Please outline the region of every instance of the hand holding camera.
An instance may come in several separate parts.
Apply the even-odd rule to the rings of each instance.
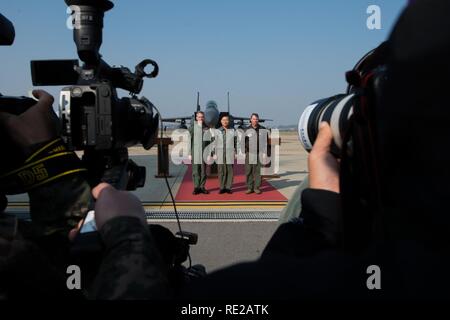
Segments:
[[[41,90],[34,90],[33,95],[39,100],[36,104],[20,115],[16,115],[9,113],[0,111],[0,124],[8,135],[9,139],[26,153],[32,146],[49,141],[57,136],[57,127],[55,121],[57,117],[52,108],[52,105],[54,100],[52,96],[45,91]]]
[[[117,190],[107,183],[101,183],[92,190],[92,194],[95,200],[96,198],[95,209],[95,220],[97,229],[99,230],[109,221],[115,218],[126,216],[138,218],[146,226],[146,221],[144,216],[145,212],[140,201],[136,196],[129,192]]]
[[[310,175],[310,188],[326,190],[338,193],[340,192],[339,183],[339,164],[337,159],[330,151],[331,146],[333,139],[333,135],[330,127],[327,122],[322,122],[319,128],[319,132],[316,140],[308,158],[308,164]]]

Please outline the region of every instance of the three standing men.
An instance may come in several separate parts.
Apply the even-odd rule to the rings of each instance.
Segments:
[[[262,136],[261,129],[267,129],[259,124],[259,114],[253,113],[250,118],[250,125],[246,128],[245,137],[245,169],[247,189],[246,194],[256,193],[261,194],[262,192],[260,188],[262,183],[261,174],[260,143]],[[198,111],[195,116],[196,120],[190,129],[191,145],[191,152],[190,159],[192,163],[192,176],[194,184],[194,195],[202,193],[209,194],[205,187],[207,177],[206,172],[206,164],[203,158],[203,152],[210,142],[206,136],[209,131],[204,122],[204,112]],[[223,144],[223,148],[219,148],[220,152],[217,154],[220,158],[215,157],[218,164],[218,175],[220,187],[220,194],[227,193],[232,194],[233,175],[234,151],[236,145],[236,141],[233,130],[230,126],[230,119],[228,115],[221,117],[221,127],[218,131],[222,134],[218,140]],[[233,138],[233,150],[228,150],[227,145],[227,139]]]

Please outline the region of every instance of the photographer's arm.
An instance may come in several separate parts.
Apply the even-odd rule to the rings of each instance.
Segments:
[[[42,178],[42,182],[33,187],[31,184],[29,189],[30,202],[30,211],[33,223],[32,236],[38,236],[58,232],[67,233],[85,214],[86,208],[90,198],[90,188],[81,174],[83,170],[79,159],[72,153],[67,151],[62,143],[58,138],[58,119],[52,108],[53,97],[45,91],[36,90],[32,93],[39,101],[20,115],[16,115],[0,111],[0,124],[6,135],[3,139],[8,139],[14,147],[14,152],[9,155],[9,160],[13,167],[23,167],[23,175],[33,172],[34,177],[26,180],[37,180]],[[52,163],[46,164],[43,159],[52,159]]]
[[[309,177],[309,188],[303,191],[301,197],[302,211],[299,218],[293,220],[280,226],[265,249],[264,254],[276,252],[286,254],[293,254],[299,256],[311,255],[323,250],[335,248],[339,243],[341,228],[341,202],[339,192],[339,164],[337,160],[330,152],[330,147],[333,139],[331,130],[328,124],[324,123],[320,125],[320,131],[313,148],[309,156],[308,162],[310,174]]]
[[[100,299],[163,299],[171,296],[165,268],[162,259],[148,228],[145,221],[143,208],[139,200],[129,192],[119,191],[107,184],[103,183],[92,190],[93,197],[97,199],[95,207],[95,216],[96,224],[105,247],[105,254],[89,298]]]
[[[88,209],[88,205],[91,200],[91,189],[82,175],[72,174],[51,183],[32,190],[28,192],[30,201],[30,211],[32,219],[34,225],[40,229],[39,232],[45,234],[60,232],[64,235],[67,235],[69,231],[77,225],[79,221],[85,217]]]

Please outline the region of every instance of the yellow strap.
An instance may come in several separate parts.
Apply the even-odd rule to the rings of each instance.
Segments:
[[[25,162],[26,163],[27,163],[37,156],[40,153],[47,148],[56,143],[62,140],[60,139],[62,138],[58,138],[50,142],[32,154]]]
[[[27,164],[28,165],[19,168],[13,171],[7,173],[1,176],[0,175],[0,179],[4,178],[10,175],[12,175],[25,169],[36,165],[41,163],[49,159],[51,159],[57,157],[73,154],[73,152],[63,152],[61,153],[55,154],[41,159],[35,162]]]
[[[42,185],[50,182],[64,176],[75,173],[80,172],[87,171],[87,169],[82,168],[80,169],[70,170],[50,178],[32,186],[27,190],[31,190]]]

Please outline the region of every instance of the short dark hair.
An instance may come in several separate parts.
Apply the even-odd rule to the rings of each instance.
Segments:
[[[195,114],[195,118],[196,118],[198,114],[203,114],[204,117],[205,115],[206,114],[202,111],[197,111]]]
[[[250,117],[250,119],[254,116],[258,118],[259,120],[259,114],[257,113],[252,113]]]

